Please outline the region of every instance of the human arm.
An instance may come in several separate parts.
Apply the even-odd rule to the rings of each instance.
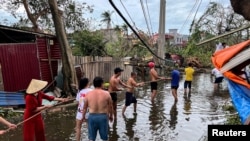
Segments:
[[[113,119],[113,114],[114,114],[112,101],[111,97],[109,94],[108,103],[108,113],[109,119],[112,123]]]
[[[153,77],[154,78],[156,79],[154,80],[161,79],[165,79],[165,77],[163,77],[159,76],[157,72],[154,70],[153,71],[152,69],[151,74]]]
[[[125,87],[127,88],[131,88],[132,90],[132,87],[126,84],[119,79],[119,84],[120,84]],[[118,88],[120,90],[124,90],[122,88]]]
[[[45,93],[41,92],[39,92],[38,97],[37,95],[38,99],[46,99],[50,101],[56,101],[65,102],[68,100],[65,98],[59,98],[52,96],[46,95]],[[33,109],[34,108],[35,108],[34,112],[39,112],[48,108],[50,108],[54,106],[55,105],[48,104],[50,105],[43,105],[39,106],[34,103],[34,100],[27,100],[29,101],[27,102],[31,102],[33,101],[33,104],[32,103],[28,105],[33,105]],[[38,107],[34,107],[35,105]]]
[[[86,122],[86,120],[85,116],[87,112],[88,104],[87,95],[84,100],[84,104],[82,116],[82,122]]]
[[[143,86],[144,84],[144,82],[137,83],[133,78],[131,81],[132,86],[137,87]]]
[[[0,118],[0,122],[4,124],[10,128],[12,129],[18,127],[14,124],[13,124],[1,117]]]

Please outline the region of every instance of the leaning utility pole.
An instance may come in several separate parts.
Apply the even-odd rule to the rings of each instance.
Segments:
[[[166,51],[165,50],[165,15],[166,1],[164,0],[160,0],[160,9],[159,24],[159,30],[158,45],[157,54],[160,58],[164,58],[164,55]],[[159,65],[163,65],[164,61],[159,59],[158,60]]]

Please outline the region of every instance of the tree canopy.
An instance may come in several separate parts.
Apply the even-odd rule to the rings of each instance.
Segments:
[[[81,31],[75,32],[73,35],[74,45],[75,43],[74,48],[76,48],[81,52],[77,52],[73,53],[76,55],[85,56],[106,56],[107,54],[105,50],[105,41],[103,41],[103,37],[101,33],[97,31],[96,32],[92,32],[88,30],[83,30]]]
[[[0,4],[0,8],[4,9],[7,12],[11,13],[15,18],[19,19],[19,23],[15,24],[17,26],[25,26],[29,25],[32,26],[33,30],[41,33],[41,29],[49,29],[53,31],[54,31],[54,29],[50,8],[47,0],[0,0],[1,6]],[[73,0],[57,0],[57,4],[62,14],[63,21],[67,30],[76,30],[81,29],[87,26],[87,19],[83,18],[84,11],[85,12],[92,12],[93,10],[92,6],[89,6],[85,3],[80,3]],[[25,14],[20,12],[22,8],[24,8],[26,12]]]

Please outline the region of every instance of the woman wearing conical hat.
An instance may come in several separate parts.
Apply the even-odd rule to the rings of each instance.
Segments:
[[[32,79],[26,91],[25,99],[25,103],[24,120],[26,120],[26,122],[24,122],[23,129],[23,141],[45,141],[45,135],[43,119],[41,114],[34,116],[36,114],[47,108],[52,107],[52,105],[42,105],[42,99],[46,99],[50,101],[66,101],[66,99],[62,98],[58,98],[51,96],[46,95],[43,91],[42,93],[42,91],[48,83],[47,81],[43,81],[34,79]]]

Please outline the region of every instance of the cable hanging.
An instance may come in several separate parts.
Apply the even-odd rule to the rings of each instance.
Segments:
[[[161,60],[164,60],[165,62],[165,59],[160,57],[152,51],[148,45],[148,43],[147,45],[135,30],[126,19],[122,14],[120,11],[113,2],[114,1],[110,0],[109,1],[111,5],[119,15],[125,22],[133,32],[138,38],[142,43],[149,51],[149,52],[157,58]]]
[[[144,5],[142,0],[140,0],[141,5],[143,13],[146,23],[147,27],[150,37],[151,37],[151,33],[148,22],[147,16],[145,10]]]

